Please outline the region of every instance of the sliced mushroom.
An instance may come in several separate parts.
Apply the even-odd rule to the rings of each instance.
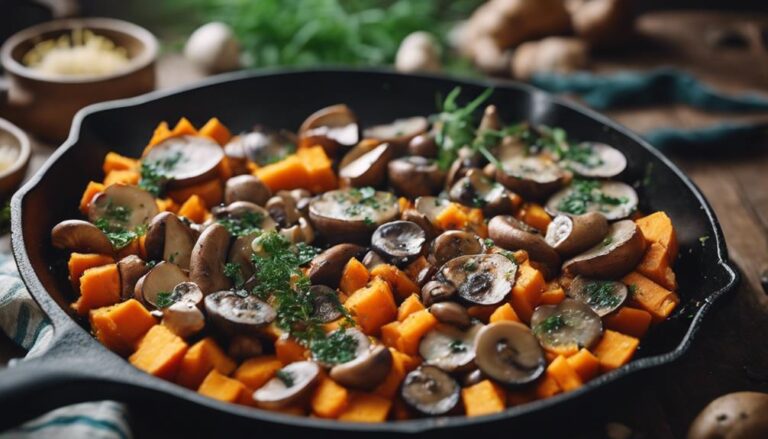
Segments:
[[[279,131],[273,131],[257,125],[253,131],[236,136],[225,146],[224,151],[236,175],[248,173],[247,162],[251,161],[261,166],[267,165],[283,158],[295,150],[297,139],[294,134],[283,130]]]
[[[375,267],[379,265],[386,264],[386,262],[381,255],[374,251],[370,249],[365,255],[361,261],[369,271]]]
[[[475,154],[474,151],[467,148],[461,148],[458,153],[459,157],[452,164],[449,168],[446,176],[444,189],[448,190],[461,178],[465,176],[470,170],[482,168],[484,163],[479,154]]]
[[[377,125],[365,129],[363,133],[364,137],[377,139],[391,144],[395,150],[401,153],[405,151],[409,144],[415,137],[426,133],[429,127],[429,123],[426,117],[420,116],[415,116],[409,118],[397,119],[388,124]]]
[[[457,288],[452,284],[440,277],[438,272],[437,279],[428,282],[422,287],[421,294],[423,305],[429,306],[435,303],[450,300],[457,294]]]
[[[368,243],[372,232],[380,225],[393,220],[399,216],[399,204],[397,199],[392,193],[376,191],[370,188],[353,188],[326,192],[310,202],[309,211],[310,220],[316,231],[322,235],[326,241],[333,243],[345,242]]]
[[[275,409],[285,407],[297,402],[309,396],[310,393],[320,376],[320,369],[317,364],[310,361],[300,361],[289,364],[278,371],[275,377],[271,379],[263,386],[254,392],[253,398],[260,407],[271,409]]]
[[[622,282],[592,279],[581,276],[577,276],[571,283],[567,291],[567,295],[588,305],[601,317],[609,314],[619,308],[625,301],[628,295],[628,289]]]
[[[546,364],[544,354],[537,340],[527,327],[517,322],[505,321],[499,321],[485,326],[479,331],[475,339],[475,362],[483,374],[498,382],[508,385],[520,386],[535,381],[544,372]]]
[[[480,305],[492,305],[497,304],[504,300],[510,292],[514,283],[517,270],[517,265],[501,254],[483,254],[481,255],[470,255],[462,256],[452,259],[441,267],[439,274],[445,279],[456,287],[458,295],[464,300],[470,303]]]
[[[350,108],[343,104],[339,104],[323,108],[310,115],[302,124],[299,130],[299,147],[307,147],[321,145],[329,156],[336,156],[339,149],[346,149],[358,143],[359,139],[359,128],[356,117]]]
[[[177,265],[167,262],[160,262],[137,281],[134,290],[134,294],[137,300],[156,308],[158,307],[158,297],[161,293],[170,294],[178,284],[189,281],[187,274]]]
[[[623,172],[627,165],[626,157],[618,150],[604,143],[594,142],[583,142],[570,147],[576,150],[577,154],[571,154],[579,159],[570,158],[563,161],[563,165],[577,174],[584,177],[601,178],[611,178],[616,176]]]
[[[206,295],[204,301],[206,313],[210,321],[223,333],[231,336],[239,334],[258,335],[260,329],[272,322],[276,318],[276,313],[273,307],[251,295],[242,295],[233,291],[225,290]]]
[[[240,335],[236,335],[230,339],[227,352],[229,356],[237,361],[242,361],[261,355],[263,352],[263,346],[261,340],[254,336]]]
[[[303,216],[307,216],[309,204],[312,198],[311,192],[305,189],[295,189],[288,192],[294,200],[297,208]]]
[[[232,177],[227,180],[225,186],[225,203],[230,204],[237,201],[244,201],[253,203],[257,205],[264,205],[271,196],[271,190],[260,179],[252,175],[246,174]]]
[[[493,217],[488,224],[488,230],[489,236],[494,242],[498,246],[508,250],[515,251],[521,249],[527,251],[530,258],[535,261],[542,263],[546,270],[547,277],[550,278],[558,272],[560,265],[560,258],[558,254],[545,240],[537,231],[511,216],[500,216]]]
[[[276,223],[270,216],[267,210],[253,203],[244,201],[237,201],[225,206],[215,207],[212,212],[215,218],[219,220],[226,218],[232,220],[238,220],[247,222],[251,225],[259,228],[263,230],[274,230],[276,227]]]
[[[107,255],[111,255],[114,251],[111,242],[103,232],[93,224],[86,221],[78,220],[65,220],[54,226],[51,232],[52,245],[57,248],[64,249],[74,252],[87,253],[94,253]]]
[[[308,272],[308,276],[313,285],[326,285],[332,288],[338,287],[343,270],[346,264],[351,258],[360,256],[365,250],[363,247],[349,243],[344,243],[333,246],[319,254],[311,261]]]
[[[600,338],[603,332],[601,317],[586,304],[577,300],[567,298],[556,305],[542,305],[536,308],[531,318],[531,327],[541,346],[550,351],[557,352],[563,349],[571,350],[585,348],[590,349]]]
[[[475,352],[475,338],[483,324],[475,324],[464,331],[453,326],[442,324],[429,331],[422,339],[419,346],[419,353],[426,364],[437,367],[446,372],[450,373],[468,370],[474,366]]]
[[[435,261],[436,265],[441,266],[452,259],[460,256],[482,254],[485,250],[482,240],[476,235],[470,232],[456,230],[452,230],[441,233],[432,243],[431,254]]]
[[[224,273],[224,267],[230,246],[230,236],[226,228],[220,224],[216,223],[209,226],[202,232],[192,251],[190,262],[190,280],[199,286],[205,296],[216,291],[227,289],[231,287],[231,281]]]
[[[497,108],[495,105],[488,105],[485,109],[479,125],[478,126],[478,132],[482,133],[486,131],[497,131],[501,129],[501,123]]]
[[[367,186],[378,187],[382,185],[386,177],[387,171],[387,164],[391,159],[393,155],[393,149],[389,143],[383,143],[363,154],[341,167],[338,174],[341,187],[363,187]]]
[[[106,188],[103,192],[96,195],[89,206],[88,217],[91,222],[95,222],[100,219],[107,222],[110,227],[132,230],[138,226],[147,224],[158,212],[157,206],[154,197],[147,192],[135,186],[119,184],[113,184]]]
[[[189,267],[192,250],[196,239],[195,233],[174,214],[170,212],[162,212],[155,216],[150,223],[146,233],[145,244],[147,256],[150,260],[159,261],[164,260],[175,264],[184,269],[188,269]]]
[[[486,215],[491,216],[502,214],[510,214],[516,207],[511,194],[504,186],[494,182],[484,175],[483,171],[479,169],[470,169],[465,176],[457,180],[449,191],[449,195],[450,199],[465,205],[482,208]]]
[[[600,243],[586,251],[564,262],[562,268],[565,273],[573,276],[577,275],[605,279],[612,279],[620,277],[632,270],[644,255],[646,243],[641,231],[633,220],[623,220],[611,224],[607,236]]]
[[[460,386],[456,380],[436,367],[430,366],[422,366],[406,374],[401,390],[401,396],[408,406],[425,415],[443,415],[448,413],[456,407],[460,398]]]
[[[405,221],[409,221],[419,225],[425,233],[427,241],[433,240],[439,233],[439,232],[426,215],[413,208],[406,208],[401,215],[401,219]]]
[[[342,317],[341,306],[336,290],[324,285],[312,285],[309,290],[312,300],[312,317],[322,323],[329,323]]]
[[[426,241],[426,235],[422,228],[415,223],[407,221],[392,221],[379,226],[373,234],[371,242],[374,250],[375,250],[392,264],[402,267],[415,259],[422,254]]]
[[[628,217],[637,209],[638,197],[636,191],[630,186],[622,182],[608,181],[577,180],[571,185],[551,196],[544,207],[551,214],[572,214],[577,215],[589,212],[598,212],[604,215],[608,221],[613,221]]]
[[[432,304],[429,308],[430,313],[441,323],[455,326],[459,328],[467,328],[471,323],[471,318],[466,308],[458,303],[447,301]]]
[[[388,175],[390,185],[401,195],[411,198],[433,195],[439,192],[443,186],[446,175],[444,171],[439,168],[435,160],[419,156],[406,156],[391,161],[388,165]]]
[[[254,274],[255,270],[251,257],[253,254],[252,242],[261,234],[257,231],[247,235],[237,237],[230,247],[227,258],[227,262],[237,264],[240,268],[240,273],[243,279],[248,279]]]
[[[271,218],[282,228],[286,228],[295,225],[302,216],[302,215],[296,205],[296,201],[289,191],[280,191],[274,196],[268,199],[265,207]]]
[[[383,345],[376,345],[370,350],[351,361],[339,364],[333,367],[330,371],[329,375],[333,380],[346,387],[364,390],[370,390],[376,387],[384,381],[391,370],[392,364],[392,355],[389,349]]]
[[[415,209],[426,217],[433,226],[437,223],[437,218],[450,203],[448,199],[429,196],[423,196],[416,198],[414,205]]]
[[[323,356],[318,356],[313,350],[312,355],[312,359],[320,365],[329,369],[339,364],[343,364],[347,362],[355,360],[362,356],[368,355],[371,349],[371,343],[369,337],[356,328],[346,328],[334,330],[327,335],[328,338],[334,338],[341,337],[341,339],[351,341],[354,345],[350,351],[351,356],[349,360],[342,361],[337,357],[332,359],[334,362],[328,362],[328,359],[320,358]]]
[[[134,295],[135,287],[140,278],[146,274],[151,269],[142,259],[135,255],[128,255],[117,262],[117,267],[120,279],[121,300],[127,300],[135,296]]]
[[[496,169],[496,180],[510,190],[522,196],[527,199],[538,200],[544,199],[559,189],[569,180],[570,176],[556,163],[541,156],[514,156],[501,162],[504,169]]]
[[[169,178],[168,187],[174,188],[188,186],[211,178],[217,174],[218,167],[224,156],[223,149],[215,142],[205,137],[184,135],[169,138],[153,146],[142,159],[143,164],[152,164],[161,168],[163,175]]]
[[[550,223],[547,228],[545,240],[550,246],[562,256],[571,256],[577,254],[590,248],[603,240],[608,232],[608,223],[604,215],[594,212],[589,212],[578,216],[560,215],[556,215]]]
[[[289,241],[294,244],[299,243],[312,243],[315,237],[313,228],[305,218],[301,217],[297,222],[299,223],[288,228],[281,229],[279,233]]]
[[[465,387],[469,387],[474,385],[486,379],[486,377],[480,369],[474,369],[469,372],[465,374],[462,381],[462,385]]]
[[[191,282],[183,282],[175,286],[169,299],[174,302],[169,306],[163,309],[163,313],[162,324],[180,337],[184,338],[188,338],[200,332],[205,327],[205,317],[199,307],[203,299],[203,294],[200,290],[197,285]]]
[[[418,135],[409,142],[407,150],[409,155],[415,156],[419,156],[427,158],[435,158],[438,154],[438,148],[436,142],[434,133],[430,132]]]

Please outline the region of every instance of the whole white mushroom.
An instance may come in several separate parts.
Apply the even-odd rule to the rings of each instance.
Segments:
[[[187,41],[184,50],[184,56],[201,69],[208,73],[216,73],[234,70],[240,67],[240,49],[239,44],[232,30],[227,24],[220,22],[210,22],[200,27],[193,32]]]
[[[401,42],[396,55],[395,66],[398,71],[407,73],[423,71],[432,72],[441,70],[440,49],[438,42],[430,33],[423,31],[418,31],[410,34]]]

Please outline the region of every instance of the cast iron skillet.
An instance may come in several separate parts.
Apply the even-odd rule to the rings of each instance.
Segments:
[[[729,263],[723,235],[712,210],[697,188],[676,166],[634,134],[602,116],[519,83],[459,80],[436,76],[402,75],[384,71],[317,70],[278,72],[240,72],[169,93],[163,92],[89,106],[76,115],[69,138],[40,170],[12,199],[12,233],[14,254],[27,287],[54,324],[55,338],[43,355],[0,372],[0,430],[57,406],[86,400],[115,399],[130,402],[135,409],[154,413],[158,421],[181,418],[193,432],[233,433],[276,432],[311,434],[315,437],[415,433],[429,436],[471,434],[508,435],[511,430],[522,434],[526,427],[592,413],[626,395],[617,394],[621,384],[637,381],[639,371],[665,365],[679,358],[689,347],[699,325],[714,301],[735,286],[739,276]],[[295,129],[308,114],[321,107],[336,103],[348,103],[357,113],[364,126],[406,116],[433,114],[437,94],[444,96],[454,87],[461,84],[465,101],[489,87],[496,87],[490,101],[497,105],[504,120],[510,122],[528,119],[535,123],[563,127],[574,139],[602,141],[621,149],[630,164],[622,179],[639,185],[642,211],[664,210],[671,216],[680,240],[680,256],[675,266],[683,302],[672,319],[650,332],[631,364],[593,380],[576,391],[513,408],[499,414],[477,418],[435,418],[365,425],[289,416],[218,402],[139,371],[101,345],[85,330],[83,319],[76,319],[69,306],[74,296],[65,274],[66,255],[50,247],[51,226],[64,219],[78,217],[77,202],[88,180],[100,178],[103,157],[110,149],[129,156],[138,156],[158,121],[174,122],[183,115],[197,125],[216,115],[236,132],[258,123],[274,127]]]

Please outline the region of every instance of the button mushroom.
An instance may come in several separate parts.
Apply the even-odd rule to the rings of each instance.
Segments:
[[[140,278],[146,274],[151,269],[142,259],[135,255],[128,255],[117,262],[117,267],[120,279],[121,300],[127,300],[135,296],[134,295],[135,287]]]
[[[251,257],[253,253],[252,243],[260,234],[259,230],[243,236],[238,236],[231,245],[227,257],[227,263],[238,265],[240,274],[243,279],[247,279],[253,275],[255,271]]]
[[[161,294],[170,294],[178,284],[189,281],[187,274],[177,265],[167,262],[160,262],[139,279],[135,285],[134,292],[136,299],[144,303],[153,307],[158,307],[158,301]]]
[[[89,206],[88,216],[90,221],[94,223],[100,220],[105,222],[112,228],[131,230],[138,226],[147,224],[158,212],[157,206],[154,197],[147,192],[135,186],[119,184],[113,184],[94,197]]]
[[[618,150],[604,143],[592,142],[583,142],[570,147],[576,154],[570,154],[561,164],[579,175],[584,177],[601,178],[611,178],[616,176],[623,172],[627,165],[626,157]]]
[[[248,173],[247,162],[252,161],[261,166],[267,165],[283,158],[293,151],[297,142],[296,135],[287,131],[273,131],[261,126],[256,126],[253,131],[233,137],[228,144],[224,146],[224,151],[232,168],[236,175]]]
[[[638,202],[637,193],[632,187],[624,183],[612,181],[587,180],[577,179],[569,186],[551,196],[544,207],[550,214],[558,214],[563,213],[567,214],[578,215],[589,212],[598,212],[602,214],[610,221],[622,219],[627,217],[636,210]]]
[[[431,256],[434,260],[436,265],[440,266],[457,257],[465,255],[474,255],[484,253],[485,249],[483,243],[479,237],[473,233],[456,230],[452,230],[441,233],[432,243],[431,250]]]
[[[230,246],[230,236],[226,228],[220,224],[212,224],[202,232],[192,251],[190,262],[190,280],[199,286],[204,295],[231,287],[231,281],[224,273],[224,267]]]
[[[500,216],[493,217],[488,224],[488,229],[489,237],[493,240],[496,245],[505,249],[514,251],[522,249],[528,252],[529,257],[533,260],[543,264],[548,278],[552,277],[558,272],[560,265],[560,258],[558,254],[545,240],[537,231],[511,216]]]
[[[432,132],[422,134],[418,135],[409,142],[407,149],[409,155],[415,156],[419,156],[427,158],[435,158],[438,154],[438,149],[435,138],[435,134]]]
[[[471,323],[471,318],[466,308],[458,303],[446,301],[433,304],[429,307],[430,313],[441,323],[455,326],[459,328],[467,328]]]
[[[410,118],[397,119],[390,123],[370,127],[364,130],[363,134],[365,138],[371,138],[391,144],[395,150],[401,153],[405,151],[409,144],[415,137],[425,133],[429,127],[429,123],[426,117],[420,116],[408,117]]]
[[[445,181],[445,189],[448,190],[461,178],[466,175],[469,170],[482,168],[484,163],[480,156],[467,147],[459,149],[458,157],[451,165],[448,170]]]
[[[282,228],[286,228],[295,225],[302,216],[302,215],[296,205],[296,201],[289,191],[280,191],[272,197],[266,202],[265,207],[272,219]]]
[[[468,255],[454,258],[442,266],[439,273],[445,280],[456,286],[458,295],[464,300],[470,303],[480,305],[493,305],[502,302],[510,292],[514,283],[517,270],[517,265],[501,254],[484,254],[482,255]]]
[[[342,317],[341,305],[336,290],[324,285],[312,285],[309,290],[312,300],[312,317],[322,323],[329,323]]]
[[[330,191],[324,193],[310,202],[309,215],[311,222],[316,231],[324,237],[326,241],[333,243],[346,242],[367,243],[373,230],[380,225],[398,218],[399,212],[399,204],[396,197],[392,193],[376,191],[369,187]]]
[[[516,207],[511,194],[501,185],[492,181],[484,175],[483,171],[479,169],[470,169],[464,176],[456,181],[449,191],[449,195],[450,199],[465,205],[482,208],[485,214],[489,216],[504,214],[510,214]]]
[[[200,332],[205,327],[205,318],[199,307],[203,299],[203,295],[197,285],[191,282],[183,282],[175,286],[169,298],[172,303],[168,306],[163,308],[163,313],[162,324],[180,337],[184,338],[188,338]]]
[[[423,359],[425,364],[431,365],[450,373],[460,371],[465,371],[473,367],[475,356],[475,338],[478,332],[483,325],[479,324],[471,326],[466,330],[462,330],[453,326],[442,324],[429,331],[422,339],[419,346],[419,353]]]
[[[361,154],[354,158],[348,159],[349,155],[355,153],[355,151],[350,151],[340,165],[338,175],[341,187],[362,187],[369,186],[378,187],[382,185],[387,175],[387,164],[391,159],[393,155],[393,149],[389,143],[382,143]]]
[[[446,175],[444,171],[439,168],[436,161],[432,159],[419,156],[406,156],[391,161],[388,165],[388,176],[390,185],[394,188],[397,193],[410,198],[421,196],[428,196],[438,193],[443,186]]]
[[[436,237],[439,232],[426,215],[413,208],[408,208],[403,211],[401,218],[403,220],[412,222],[418,225],[424,230],[427,240],[430,241]]]
[[[315,237],[313,228],[305,218],[301,217],[297,222],[299,223],[288,228],[281,229],[279,233],[290,242],[295,244],[298,243],[312,243]]]
[[[392,366],[392,355],[389,349],[383,345],[378,345],[351,361],[339,364],[333,367],[330,371],[329,375],[333,380],[346,387],[364,390],[370,390],[376,387],[384,381],[389,373]]]
[[[590,248],[603,240],[608,232],[608,223],[604,215],[596,212],[589,212],[584,214],[575,216],[565,215],[556,215],[548,226],[545,237],[545,241],[556,251],[562,256],[571,256],[577,254]]]
[[[175,264],[184,269],[189,268],[191,254],[196,238],[195,233],[174,214],[170,212],[162,212],[155,216],[150,223],[145,236],[145,247],[147,256],[150,260],[159,261],[164,260]]]
[[[338,150],[348,148],[358,143],[359,139],[359,128],[356,117],[350,108],[343,104],[339,104],[323,108],[310,115],[302,124],[299,130],[299,147],[307,147],[321,145],[329,156],[335,156]]]
[[[346,264],[351,258],[360,256],[364,251],[364,247],[349,243],[344,243],[333,246],[314,257],[309,265],[308,276],[313,285],[326,285],[332,288],[336,288],[339,284],[343,270]]]
[[[57,248],[64,249],[74,252],[87,253],[94,253],[107,255],[111,255],[114,251],[111,242],[103,232],[93,224],[86,221],[78,220],[65,220],[54,226],[51,232],[52,245]]]
[[[433,226],[437,223],[437,218],[450,203],[449,199],[430,196],[422,196],[415,199],[414,204],[415,209],[426,217]]]
[[[227,220],[234,229],[252,229],[257,228],[263,230],[275,230],[276,224],[270,216],[267,210],[253,203],[245,201],[237,201],[225,206],[220,206],[213,209],[212,212],[214,216],[218,221]]]
[[[246,174],[232,177],[227,180],[225,186],[225,203],[230,204],[237,201],[245,201],[253,203],[257,205],[264,205],[271,196],[271,190],[258,178],[252,175]]]
[[[644,255],[646,243],[641,231],[633,220],[623,220],[611,224],[607,236],[600,243],[586,251],[564,262],[562,268],[565,273],[573,276],[580,275],[604,279],[612,279],[620,277],[633,269]]]
[[[276,409],[288,406],[301,400],[307,397],[320,377],[320,369],[317,364],[309,361],[300,361],[289,364],[276,372],[275,377],[271,379],[263,386],[254,392],[253,398],[260,407],[271,409]]]
[[[230,339],[227,354],[232,358],[238,361],[243,361],[247,359],[261,355],[263,352],[263,346],[261,340],[255,336],[241,335],[236,335]]]
[[[440,272],[436,275],[437,279],[427,282],[422,288],[421,293],[422,301],[425,305],[429,306],[435,303],[449,300],[455,296],[457,292],[457,288],[440,276]]]
[[[378,227],[373,234],[371,242],[374,250],[381,255],[391,263],[401,267],[407,264],[422,254],[426,241],[426,235],[422,228],[413,222],[405,221],[393,221],[385,224]]]
[[[375,267],[379,265],[386,264],[386,262],[381,255],[371,249],[370,251],[366,252],[361,262],[363,263],[366,268],[370,271]]]
[[[508,385],[519,386],[533,382],[544,372],[546,364],[544,354],[537,340],[527,327],[517,322],[505,321],[500,321],[484,326],[478,333],[475,340],[475,362],[483,374],[498,382]]]
[[[456,380],[436,367],[430,366],[422,366],[407,374],[403,382],[401,390],[401,396],[408,406],[425,415],[443,415],[448,413],[456,407],[460,398],[460,386]]]
[[[224,156],[223,149],[215,142],[205,137],[185,135],[181,136],[171,137],[153,146],[142,159],[142,163],[146,165],[153,165],[161,168],[163,175],[169,179],[168,186],[174,188],[189,186],[209,179],[215,176],[218,171],[218,167]]]
[[[496,180],[510,190],[528,199],[541,200],[552,194],[564,185],[570,177],[558,164],[541,156],[514,156],[507,159],[501,159],[502,169],[496,169]]]
[[[371,349],[371,343],[369,337],[356,328],[344,328],[332,331],[323,339],[316,339],[312,345],[312,360],[322,366],[330,369],[339,364],[346,363],[368,354]]]
[[[610,281],[591,279],[581,276],[577,276],[571,283],[568,288],[567,295],[588,305],[601,317],[609,314],[619,308],[625,301],[628,295],[628,289],[623,283],[615,281]]]
[[[556,305],[542,305],[536,308],[531,318],[531,327],[541,346],[550,351],[557,352],[564,349],[568,350],[586,348],[590,348],[600,339],[603,330],[600,316],[584,303],[577,300],[567,298]]]
[[[215,325],[222,333],[229,335],[245,334],[258,335],[260,329],[275,320],[276,313],[273,307],[251,295],[225,290],[206,295],[204,301],[206,313],[211,323]]]

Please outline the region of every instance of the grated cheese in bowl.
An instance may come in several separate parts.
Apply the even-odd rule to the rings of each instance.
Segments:
[[[95,76],[111,74],[127,66],[129,62],[129,58],[125,48],[118,46],[108,38],[98,35],[87,29],[75,29],[69,34],[64,34],[56,39],[48,39],[36,44],[32,49],[23,56],[22,62],[29,68],[54,76]]]

